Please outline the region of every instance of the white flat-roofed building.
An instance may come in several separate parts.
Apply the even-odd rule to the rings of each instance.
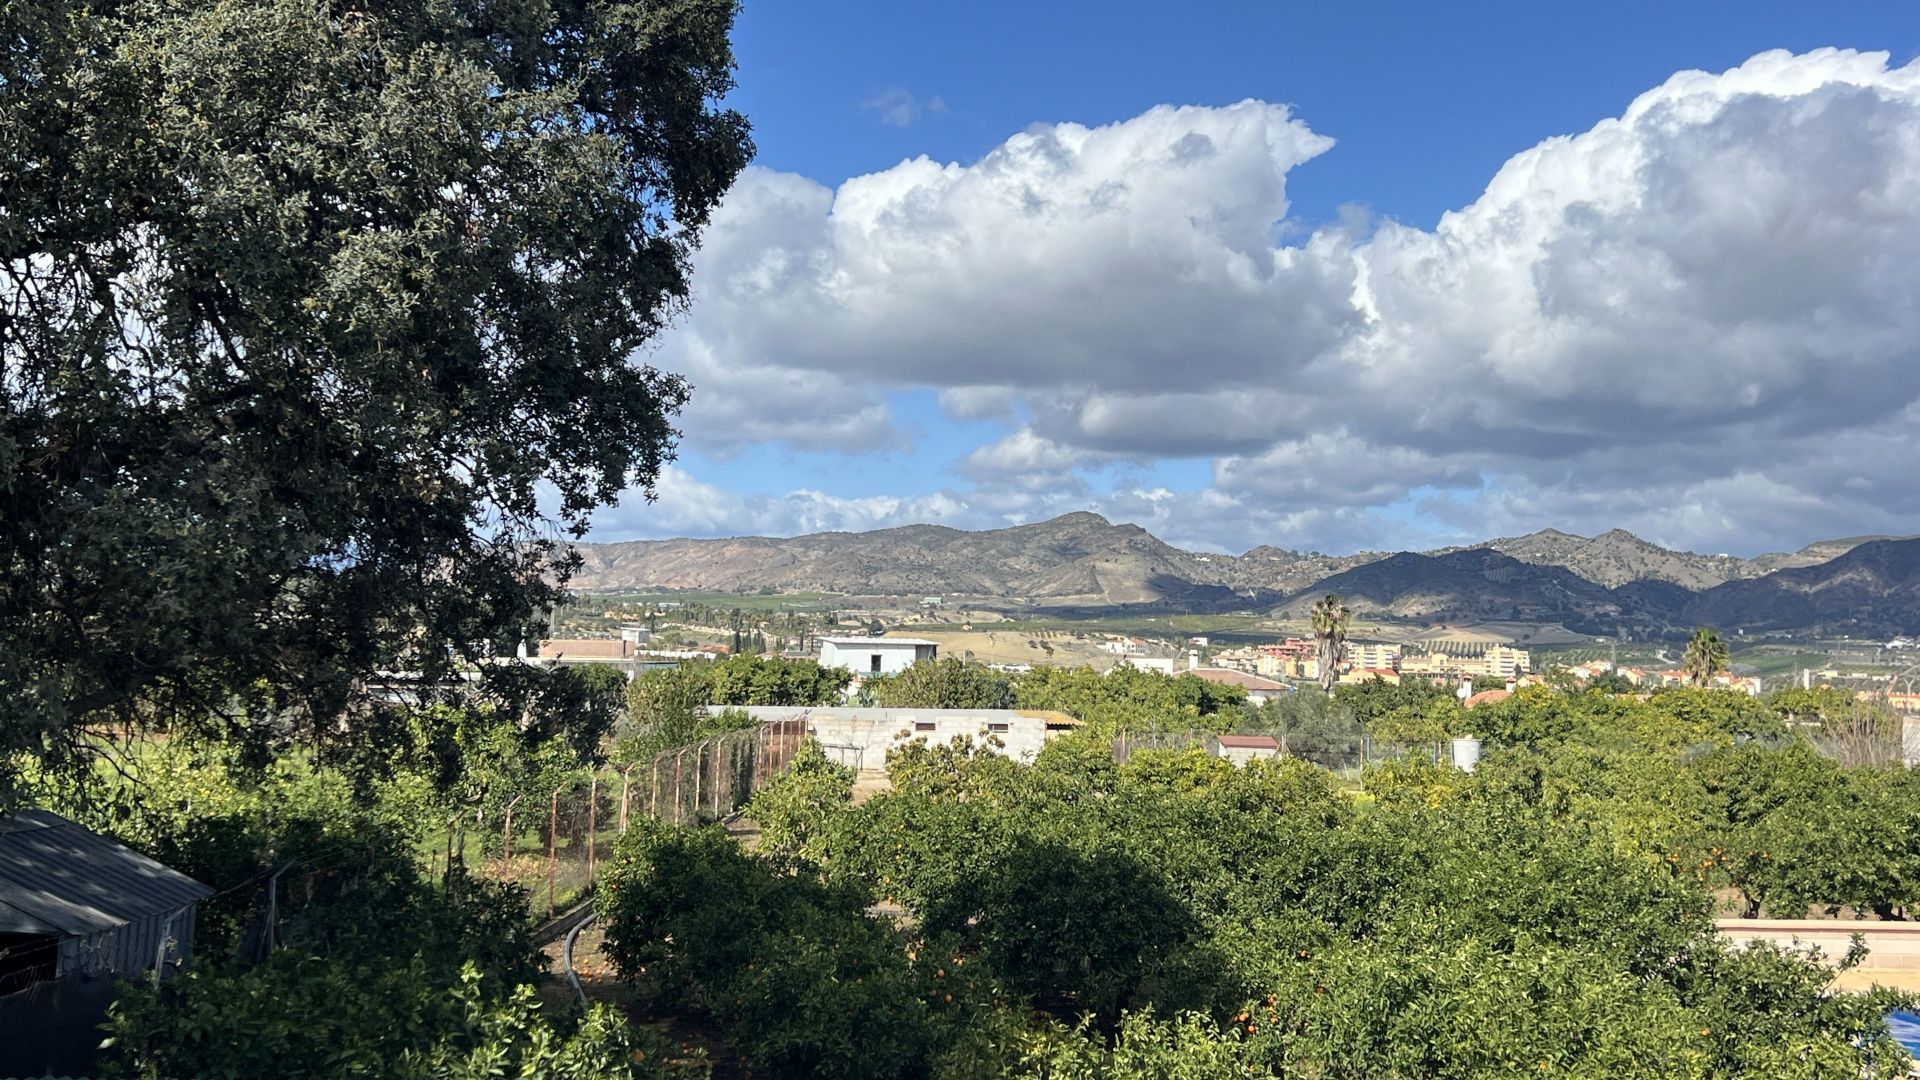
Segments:
[[[1047,740],[1078,727],[1080,722],[1062,712],[1046,710],[996,709],[926,709],[828,706],[746,706],[725,709],[745,713],[762,722],[804,720],[808,735],[818,740],[829,758],[857,769],[882,769],[888,748],[917,739],[937,746],[961,735],[981,742],[990,737],[1001,742],[1000,753],[1017,760],[1031,761]]]
[[[937,659],[938,644],[927,639],[895,637],[821,637],[819,663],[824,667],[838,667],[860,676],[897,674],[919,661]]]

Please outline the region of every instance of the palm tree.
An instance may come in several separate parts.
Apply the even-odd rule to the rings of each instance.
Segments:
[[[1329,593],[1311,609],[1311,626],[1318,643],[1319,680],[1323,691],[1329,691],[1335,679],[1335,670],[1341,653],[1351,612],[1342,602],[1338,595]]]
[[[1729,670],[1729,655],[1726,643],[1715,630],[1708,628],[1699,628],[1694,631],[1684,655],[1683,666],[1692,684],[1697,687],[1704,687],[1710,684],[1715,675]]]

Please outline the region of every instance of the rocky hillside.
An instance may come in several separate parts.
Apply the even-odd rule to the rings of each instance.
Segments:
[[[1692,597],[1681,612],[1683,621],[1704,625],[1762,630],[1820,628],[1829,633],[1878,633],[1886,629],[1906,632],[1920,608],[1920,539],[1877,539],[1854,543],[1840,556],[1817,565],[1792,567],[1749,580],[1731,582]]]
[[[1831,560],[1866,542],[1900,538],[1881,536],[1867,536],[1821,541],[1793,553],[1771,553],[1748,559],[1723,554],[1707,555],[1664,548],[1618,528],[1590,538],[1550,529],[1521,536],[1494,539],[1466,548],[1442,549],[1431,554],[1480,549],[1497,551],[1524,562],[1563,568],[1589,581],[1614,589],[1632,582],[1662,581],[1698,592],[1727,582],[1760,577],[1779,569],[1812,566]]]
[[[1266,590],[1289,593],[1305,589],[1335,574],[1390,557],[1390,552],[1364,552],[1343,556],[1326,555],[1316,552],[1301,552],[1261,545],[1228,562],[1236,585],[1245,590]]]
[[[1531,534],[1487,541],[1473,548],[1495,551],[1527,563],[1562,568],[1590,582],[1613,588],[1635,581],[1649,580],[1670,582],[1695,591],[1759,573],[1746,560],[1724,555],[1703,555],[1664,548],[1618,528],[1590,538],[1548,529]]]
[[[1487,547],[1428,554],[1401,553],[1336,574],[1289,599],[1282,609],[1302,615],[1322,594],[1337,593],[1351,608],[1435,622],[1498,620],[1556,622],[1589,632],[1612,633],[1622,626],[1646,628],[1659,620],[1640,593],[1616,592],[1560,567],[1525,562]],[[1677,591],[1682,598],[1694,595],[1682,589]]]
[[[978,532],[922,525],[860,533],[823,533],[784,539],[759,537],[579,545],[583,566],[573,585],[583,591],[653,588],[746,591],[765,589],[893,596],[945,595],[1026,599],[1057,606],[1156,605],[1196,611],[1254,607],[1302,609],[1326,591],[1339,592],[1356,609],[1438,621],[1513,620],[1558,622],[1578,630],[1607,634],[1695,625],[1764,629],[1824,626],[1872,632],[1920,630],[1920,539],[1848,538],[1750,560],[1672,551],[1618,529],[1589,538],[1552,530],[1436,552],[1334,556],[1262,546],[1238,556],[1189,552],[1168,545],[1138,526],[1112,523],[1093,513],[1075,513],[1042,522]]]
[[[1093,513],[1076,513],[1032,524],[974,533],[940,526],[913,526],[860,533],[821,533],[786,539],[673,540],[579,545],[584,562],[573,587],[584,590],[660,587],[736,592],[765,588],[872,595],[950,594],[1044,599],[1066,603],[1132,604],[1231,593],[1230,557],[1201,555],[1176,549],[1135,525],[1116,525]]]
[[[1760,576],[1778,570],[1814,566],[1831,561],[1866,543],[1876,541],[1917,539],[1911,536],[1869,535],[1865,536],[1818,541],[1792,553],[1767,553],[1749,561],[1755,572],[1746,576]]]

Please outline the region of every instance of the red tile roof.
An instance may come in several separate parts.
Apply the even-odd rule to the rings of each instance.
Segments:
[[[1259,735],[1222,735],[1217,737],[1218,745],[1225,748],[1278,750],[1279,744],[1273,737]]]
[[[1286,684],[1256,675],[1231,669],[1209,667],[1190,670],[1186,673],[1217,684],[1242,687],[1251,691],[1282,691],[1286,689]]]

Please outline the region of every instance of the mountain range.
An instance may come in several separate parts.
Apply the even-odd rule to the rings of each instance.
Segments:
[[[859,533],[829,532],[786,538],[683,539],[576,545],[583,564],[571,583],[580,591],[669,588],[714,591],[819,591],[865,596],[959,596],[1057,607],[1150,606],[1172,610],[1301,609],[1326,592],[1339,592],[1355,609],[1437,621],[1508,619],[1557,622],[1590,633],[1653,633],[1694,624],[1756,630],[1906,631],[1920,626],[1920,538],[1868,536],[1822,541],[1797,551],[1744,558],[1670,550],[1618,529],[1589,538],[1554,530],[1420,553],[1364,552],[1340,557],[1261,545],[1239,556],[1183,551],[1138,528],[1082,511],[1031,524],[977,532],[924,524]]]

